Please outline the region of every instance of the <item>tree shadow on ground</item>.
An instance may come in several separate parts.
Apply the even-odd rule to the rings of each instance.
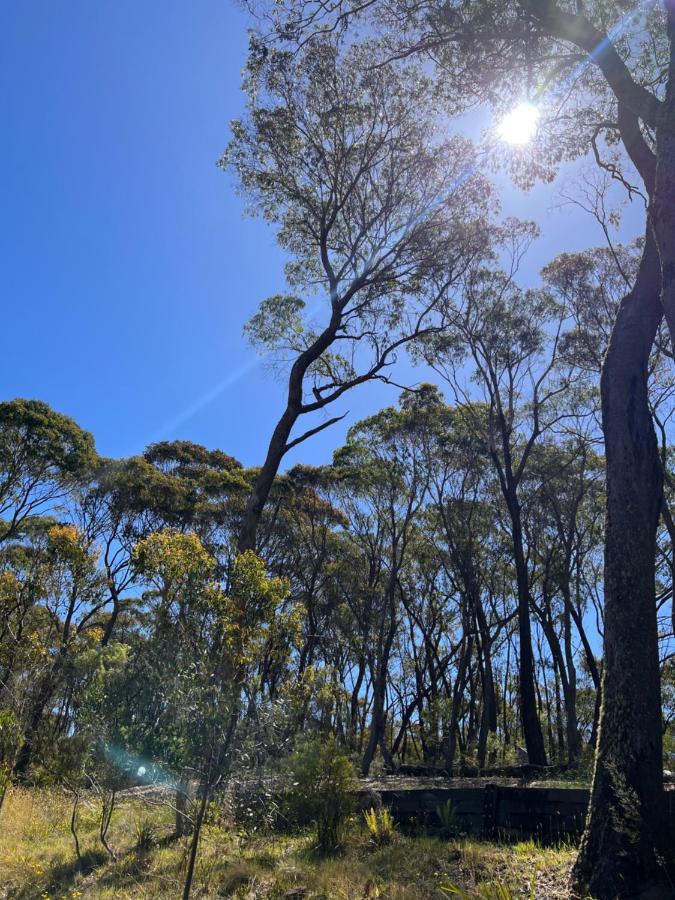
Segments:
[[[133,886],[139,887],[142,883],[158,877],[157,872],[152,872],[151,865],[153,853],[164,847],[173,846],[182,840],[174,834],[169,834],[154,842],[152,846],[146,848],[132,847],[125,853],[119,856],[116,864],[101,874],[96,883],[98,887],[108,887],[119,890]],[[177,887],[182,880],[179,875],[176,880],[169,878],[163,888],[167,892],[166,896],[176,896]],[[187,853],[187,844],[184,855],[180,862],[179,868],[182,873]]]
[[[72,885],[78,875],[88,875],[109,860],[108,854],[103,850],[94,849],[83,853],[80,859],[74,859],[69,862],[57,865],[50,869],[47,892],[51,892],[66,889]],[[13,900],[35,900],[35,885],[24,885],[11,895]]]
[[[53,866],[48,873],[49,880],[45,890],[49,895],[71,889],[79,876],[86,877],[108,864],[112,864],[109,871],[105,872],[96,880],[98,884],[122,887],[128,884],[138,884],[139,880],[147,879],[149,862],[153,850],[172,845],[178,840],[175,835],[171,834],[156,841],[151,849],[143,850],[133,847],[118,855],[117,860],[113,862],[105,850],[96,848],[82,853],[81,858]],[[13,900],[34,900],[36,893],[36,885],[24,885],[10,895]]]

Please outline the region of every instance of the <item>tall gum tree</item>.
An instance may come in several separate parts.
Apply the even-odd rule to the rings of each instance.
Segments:
[[[252,209],[276,226],[279,243],[289,256],[285,275],[292,292],[265,299],[246,329],[253,342],[287,369],[286,406],[273,431],[267,453],[252,490],[239,537],[239,550],[254,548],[260,518],[283,456],[293,447],[342,418],[332,417],[293,438],[291,432],[301,416],[323,411],[353,387],[371,380],[386,380],[400,349],[442,326],[440,310],[465,268],[484,250],[489,231],[485,222],[491,195],[484,179],[468,173],[473,151],[469,142],[447,137],[447,131],[434,126],[435,91],[432,83],[419,73],[400,73],[395,67],[368,68],[369,48],[350,47],[341,54],[337,41],[325,37],[295,54],[270,50],[253,41],[246,82],[250,99],[248,117],[232,124],[233,138],[221,163],[234,169]]]
[[[481,436],[508,513],[508,537],[511,547],[516,578],[518,609],[520,714],[529,761],[535,765],[546,765],[547,760],[537,704],[531,622],[532,588],[523,520],[523,481],[535,444],[558,417],[556,401],[567,385],[566,379],[554,374],[557,363],[557,348],[566,313],[546,292],[519,291],[509,273],[481,270],[470,273],[466,280],[461,303],[449,315],[450,324],[447,331],[428,339],[425,348],[426,360],[449,386],[466,416],[466,423]],[[464,365],[470,366],[473,389],[468,385]],[[551,330],[551,341],[547,340],[546,328]]]
[[[585,833],[573,875],[575,890],[602,898],[633,896],[648,883],[673,886],[664,868],[672,863],[672,848],[663,846],[664,797],[655,579],[656,532],[662,501],[662,471],[648,402],[648,361],[662,317],[675,334],[675,1],[636,3],[618,0],[430,0],[409,4],[403,0],[339,0],[329,5],[320,0],[288,0],[274,5],[271,16],[274,36],[300,44],[319,31],[348,28],[352,20],[365,17],[382,38],[384,59],[419,58],[436,67],[454,108],[488,104],[501,115],[526,98],[537,103],[541,111],[540,134],[533,151],[517,153],[515,168],[524,184],[553,176],[560,161],[589,153],[628,185],[624,160],[628,156],[643,183],[648,202],[643,255],[638,273],[620,304],[605,357],[601,380],[602,422],[605,443],[607,480],[603,696],[591,799]],[[608,145],[619,145],[624,157],[617,163],[607,157]]]

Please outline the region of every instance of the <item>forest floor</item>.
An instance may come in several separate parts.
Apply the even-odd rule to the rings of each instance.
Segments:
[[[214,824],[204,826],[192,896],[196,898],[228,897],[345,900],[376,898],[396,900],[423,900],[448,897],[514,900],[521,897],[554,900],[568,896],[565,885],[575,851],[571,845],[545,849],[532,842],[504,845],[465,839],[442,840],[434,837],[395,834],[390,844],[373,848],[362,821],[353,819],[343,854],[328,858],[315,855],[312,832],[290,835],[252,835]],[[15,788],[8,794],[0,816],[0,898],[18,900],[69,898],[180,898],[187,852],[187,839],[171,839],[173,812],[167,804],[135,798],[126,798],[114,811],[108,839],[118,858],[112,861],[97,838],[100,806],[91,800],[81,802],[78,828],[83,862],[78,865],[70,828],[71,798],[59,791]]]

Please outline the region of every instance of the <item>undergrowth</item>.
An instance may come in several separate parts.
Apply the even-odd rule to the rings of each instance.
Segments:
[[[391,828],[385,841],[375,843],[362,815],[350,818],[343,849],[335,855],[316,857],[314,831],[309,828],[294,834],[257,833],[247,836],[221,822],[204,826],[193,890],[193,898],[231,897],[250,900],[292,897],[320,900],[364,900],[375,897],[396,900],[441,900],[449,888],[461,891],[454,896],[477,898],[566,898],[565,882],[574,854],[573,847],[543,848],[532,842],[508,845],[425,836],[407,836]],[[114,812],[109,830],[119,858],[112,861],[98,840],[98,813],[95,803],[82,800],[78,823],[82,860],[78,863],[69,826],[71,799],[56,790],[30,790],[15,788],[8,795],[0,817],[0,898],[8,900],[56,900],[62,898],[168,898],[180,896],[189,839],[172,837],[175,814],[169,805],[147,805],[136,799],[122,801]]]

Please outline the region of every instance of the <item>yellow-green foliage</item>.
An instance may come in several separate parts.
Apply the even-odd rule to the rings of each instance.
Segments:
[[[289,592],[288,581],[278,577],[267,577],[265,563],[252,550],[241,554],[234,560],[227,590],[214,580],[216,560],[205,548],[196,534],[167,528],[151,534],[137,543],[132,553],[135,569],[152,581],[158,595],[166,606],[173,604],[189,605],[213,612],[222,650],[228,657],[233,676],[243,676],[243,667],[256,659],[265,645],[271,653],[288,653],[291,636],[301,627],[297,609],[279,613],[278,608]]]
[[[134,563],[138,571],[151,577],[160,591],[165,592],[186,587],[191,581],[201,584],[211,579],[217,561],[204,549],[198,536],[193,533],[183,533],[174,529],[168,528],[153,533],[138,542],[133,551]]]
[[[391,842],[396,833],[396,829],[394,821],[388,808],[384,807],[377,809],[373,807],[364,811],[364,819],[371,843],[377,846],[382,846]]]
[[[357,819],[347,830],[342,855],[317,857],[312,851],[316,838],[314,833],[257,836],[244,842],[236,832],[215,824],[204,827],[195,877],[194,897],[213,899],[224,896],[262,900],[278,900],[303,887],[305,900],[363,900],[376,897],[388,900],[441,900],[441,886],[453,885],[466,892],[463,897],[500,899],[530,896],[539,900],[561,900],[568,896],[564,883],[575,852],[570,848],[544,850],[533,844],[502,846],[470,841],[446,842],[433,837],[397,835],[395,842],[374,848]],[[71,803],[67,793],[17,788],[10,791],[0,817],[0,896],[9,900],[29,900],[70,898],[179,898],[189,839],[172,840],[173,813],[169,805],[145,804],[139,799],[122,799],[113,816],[109,836],[120,856],[116,862],[109,859],[97,839],[97,805],[83,800],[79,826],[85,869],[78,868],[69,827]],[[532,874],[536,871],[536,886],[532,886]]]

